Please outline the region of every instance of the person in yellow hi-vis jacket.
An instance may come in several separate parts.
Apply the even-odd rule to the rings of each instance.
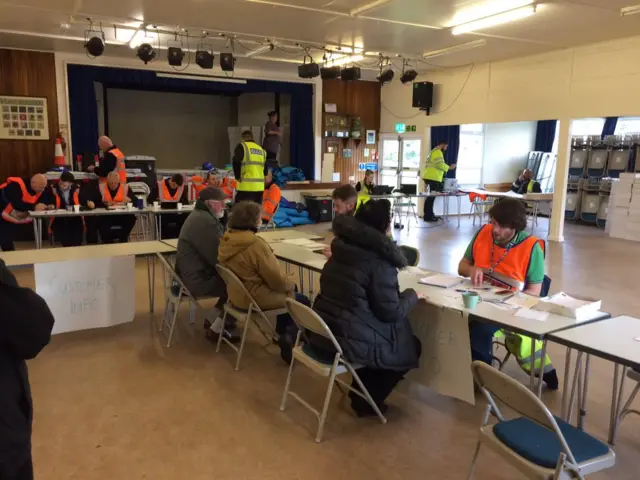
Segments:
[[[443,190],[444,184],[443,180],[446,173],[451,169],[456,169],[456,164],[446,165],[443,152],[447,150],[448,142],[442,142],[432,149],[427,158],[422,177],[430,192],[439,192]],[[440,219],[435,216],[433,208],[436,197],[429,197],[425,199],[424,206],[423,217],[426,222],[435,222]]]
[[[523,202],[517,199],[506,198],[493,206],[489,212],[490,223],[482,227],[474,237],[459,264],[458,273],[462,276],[470,278],[474,285],[480,285],[485,281],[500,276],[500,284],[508,285],[514,290],[518,290],[530,295],[540,296],[545,282],[544,264],[545,246],[544,241],[533,236],[525,231],[527,225],[526,208]],[[470,315],[469,327],[472,359],[492,363],[492,342],[495,335],[504,336],[507,349],[517,360],[521,368],[527,373],[531,373],[531,359],[532,347],[534,354],[534,371],[539,371],[542,361],[544,366],[543,379],[549,389],[554,390],[558,389],[558,377],[549,357],[542,358],[543,341],[532,342],[532,338],[506,331],[499,331],[495,326],[476,320]]]

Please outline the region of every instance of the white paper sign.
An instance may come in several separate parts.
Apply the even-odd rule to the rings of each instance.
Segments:
[[[35,265],[36,292],[45,299],[55,318],[55,323],[52,334],[105,327],[133,321],[135,313],[135,257],[124,257],[99,258],[88,260],[39,264]]]

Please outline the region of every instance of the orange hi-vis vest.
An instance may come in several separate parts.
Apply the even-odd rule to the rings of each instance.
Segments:
[[[107,152],[111,154],[116,157],[116,166],[114,171],[118,173],[120,183],[122,184],[126,183],[127,179],[126,170],[125,157],[123,153],[117,148],[112,149]],[[106,183],[106,177],[102,178],[102,177],[98,180],[102,183]]]
[[[191,194],[192,200],[197,200],[201,192],[206,186],[204,183],[202,176],[196,175],[191,177]]]
[[[526,283],[526,277],[530,262],[532,251],[536,244],[540,245],[544,253],[545,251],[545,245],[544,241],[533,236],[530,236],[520,243],[509,248],[505,248],[494,243],[492,232],[493,228],[491,224],[486,224],[478,233],[474,242],[473,249],[473,256],[474,266],[493,271],[506,276],[524,284]]]
[[[225,177],[222,183],[222,189],[226,196],[229,198],[233,197],[234,190],[236,190],[238,181],[234,179],[230,179],[230,177]]]
[[[104,203],[111,202],[118,204],[124,204],[126,199],[128,195],[128,186],[125,182],[124,184],[121,183],[115,196],[112,197],[111,193],[106,183],[104,183],[99,185],[101,195]]]
[[[263,212],[262,219],[269,221],[272,217],[276,210],[279,204],[281,197],[281,190],[276,184],[272,183],[268,189],[264,190],[263,195]]]
[[[20,186],[22,193],[22,202],[35,205],[43,192],[32,195],[28,192],[27,188],[22,178],[16,177],[9,177],[6,182],[0,185],[0,190],[5,188],[10,183],[16,183]],[[28,217],[24,219],[18,219],[15,215],[16,211],[11,203],[8,203],[4,210],[2,212],[2,218],[6,221],[17,224],[22,224],[31,223],[32,219]]]
[[[176,203],[180,202],[183,194],[184,189],[184,185],[180,186],[176,189],[175,194],[172,196],[165,180],[159,180],[158,183],[159,200],[162,202],[172,202]]]
[[[80,205],[79,196],[79,188],[74,188],[72,185],[71,190],[71,205]],[[60,209],[62,204],[61,196],[56,188],[52,188],[53,194],[55,198],[55,205],[56,209]],[[49,233],[52,233],[52,226],[55,220],[55,217],[51,219],[49,226]],[[84,223],[84,217],[81,217],[84,228],[85,221]]]

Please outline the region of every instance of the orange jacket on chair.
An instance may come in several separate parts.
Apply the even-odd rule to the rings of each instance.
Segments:
[[[35,205],[43,192],[32,195],[29,193],[23,179],[19,177],[9,177],[6,182],[0,185],[0,190],[4,189],[9,183],[16,183],[19,185],[22,192],[22,202]],[[13,205],[9,202],[2,212],[1,216],[6,221],[17,224],[24,224],[32,222],[32,218],[28,217],[24,219],[18,219],[13,212],[15,212]]]
[[[473,245],[473,258],[474,266],[486,269],[492,269],[496,272],[518,281],[522,283],[526,283],[526,277],[533,249],[537,243],[541,246],[543,252],[545,252],[545,245],[544,241],[533,236],[530,236],[520,243],[508,249],[494,244],[492,231],[493,227],[489,224],[484,226],[478,233]]]
[[[263,195],[263,214],[262,216],[263,220],[269,221],[272,217],[276,210],[279,204],[281,197],[281,191],[279,187],[273,182],[269,187],[270,188],[264,190]]]

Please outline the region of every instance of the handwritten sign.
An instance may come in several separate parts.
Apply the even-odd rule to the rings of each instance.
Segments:
[[[135,258],[131,257],[98,258],[89,260],[40,264],[35,264],[36,292],[45,299],[55,318],[53,334],[88,329],[106,327],[133,321],[135,313]]]
[[[414,335],[422,342],[422,352],[419,368],[411,371],[406,377],[413,382],[418,383],[434,390],[440,394],[457,398],[471,404],[475,404],[473,386],[473,381],[470,368],[471,361],[468,322],[467,316],[460,311],[448,308],[444,308],[424,302],[420,302],[410,313],[409,318]]]

